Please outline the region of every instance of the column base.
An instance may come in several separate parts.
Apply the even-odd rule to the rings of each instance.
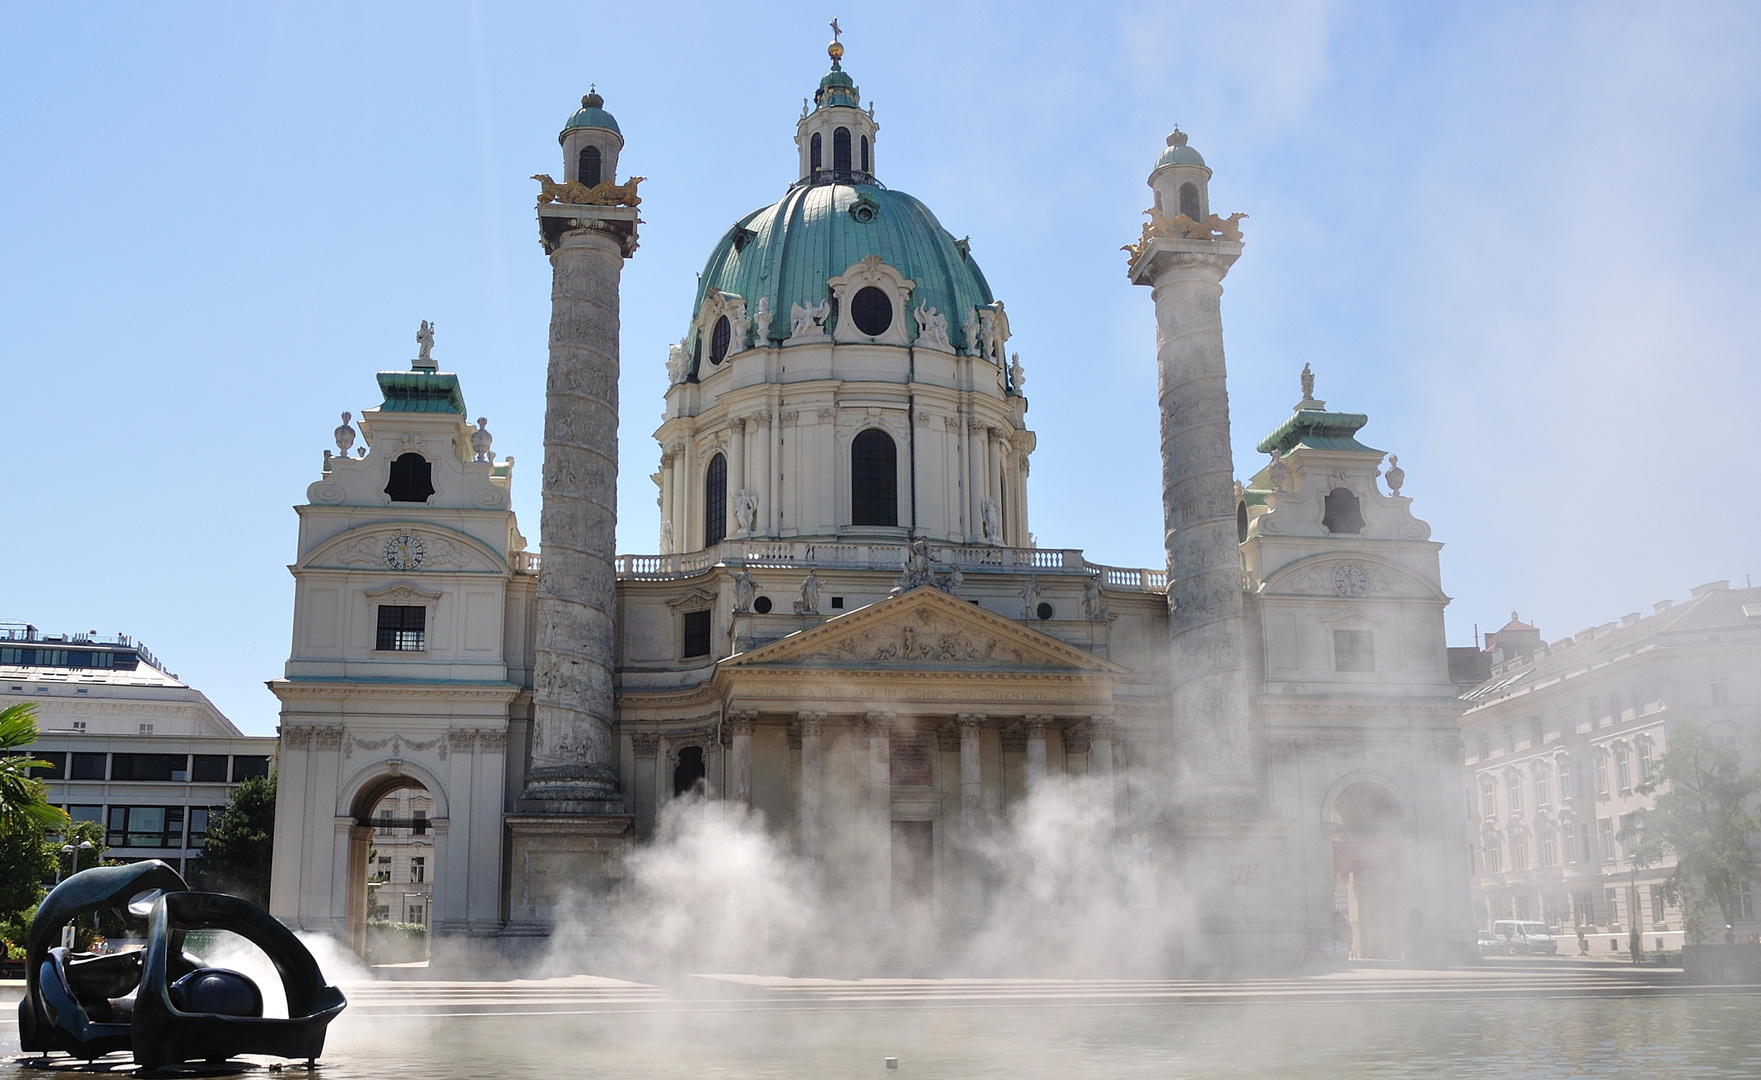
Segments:
[[[567,814],[555,811],[537,814],[518,813],[503,817],[509,836],[508,933],[544,933],[561,918],[591,923],[605,912],[617,887],[621,858],[631,848],[633,817],[621,814]]]

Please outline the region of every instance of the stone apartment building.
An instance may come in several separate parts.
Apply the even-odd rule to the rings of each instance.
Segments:
[[[1622,951],[1635,922],[1648,949],[1680,947],[1683,940],[1682,911],[1663,897],[1674,861],[1640,868],[1620,840],[1628,816],[1651,804],[1639,789],[1668,748],[1671,730],[1684,720],[1702,726],[1721,742],[1742,746],[1761,720],[1761,590],[1719,581],[1694,588],[1687,603],[1659,602],[1649,616],[1635,613],[1547,645],[1539,629],[1516,618],[1487,638],[1483,652],[1491,676],[1466,693],[1462,727],[1473,905],[1481,929],[1506,918],[1543,920],[1564,936],[1584,929],[1592,954]],[[1758,881],[1744,888],[1739,905],[1739,936],[1761,930],[1755,899]]]

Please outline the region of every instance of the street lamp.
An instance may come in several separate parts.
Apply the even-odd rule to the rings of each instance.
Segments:
[[[60,849],[62,853],[72,855],[72,868],[69,876],[78,873],[77,863],[80,850],[90,850],[94,848],[94,844],[88,840],[82,840],[77,845],[71,844],[63,845]],[[71,951],[74,945],[74,927],[71,923],[63,927],[62,934],[62,947]],[[58,864],[57,869],[57,885],[61,881]]]

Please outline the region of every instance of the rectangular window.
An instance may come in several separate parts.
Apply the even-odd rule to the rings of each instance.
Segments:
[[[1607,906],[1608,924],[1611,930],[1618,932],[1618,926],[1621,922],[1621,918],[1618,889],[1608,888],[1605,892],[1605,902]],[[1618,944],[1611,941],[1611,945]]]
[[[1620,848],[1621,857],[1630,857],[1638,842],[1638,827],[1635,815],[1628,814],[1619,816],[1616,838]]]
[[[1548,829],[1542,829],[1539,833],[1539,846],[1540,866],[1545,867],[1552,867],[1557,865],[1557,848],[1554,830]]]
[[[1613,719],[1618,720],[1622,717],[1623,709],[1623,702],[1622,697],[1619,691],[1612,691],[1610,694],[1610,715]]]
[[[107,780],[107,755],[103,753],[92,753],[74,752],[72,756],[72,762],[70,774],[72,780]]]
[[[65,808],[70,818],[73,823],[90,822],[103,822],[105,819],[102,805],[70,805]]]
[[[1527,837],[1519,833],[1511,838],[1511,859],[1513,871],[1521,871],[1529,869],[1529,847]],[[1522,917],[1527,918],[1526,912]]]
[[[1515,726],[1511,724],[1504,724],[1502,731],[1504,754],[1514,754],[1516,750],[1516,739]]]
[[[1722,673],[1714,673],[1710,680],[1711,702],[1715,707],[1729,704],[1728,685],[1727,677]]]
[[[394,605],[379,605],[378,609],[376,651],[423,651],[425,647],[425,626],[426,608],[422,606]]]
[[[1649,783],[1651,779],[1652,759],[1652,742],[1647,736],[1637,741],[1638,784],[1643,785]]]
[[[1608,755],[1605,749],[1598,749],[1593,751],[1595,762],[1595,781],[1597,797],[1601,799],[1606,799],[1610,797],[1609,786]]]
[[[1569,802],[1573,797],[1573,771],[1571,758],[1560,756],[1558,760],[1559,784],[1560,797],[1562,802]]]
[[[1666,916],[1666,899],[1664,886],[1659,884],[1652,884],[1650,888],[1652,919],[1654,924],[1664,924]],[[1744,918],[1752,918],[1752,915],[1745,915]]]
[[[61,780],[66,778],[67,753],[63,752],[47,752],[31,750],[25,752],[30,756],[49,763],[48,767],[36,767],[30,773],[34,778],[48,780]]]
[[[191,776],[192,782],[207,783],[226,783],[228,759],[225,754],[196,754],[194,758]]]
[[[109,820],[107,828],[107,844],[114,848],[182,848],[185,807],[139,806],[112,806],[109,810]]]
[[[75,734],[85,734],[87,731],[87,721],[73,721],[72,727]]]
[[[1573,910],[1575,925],[1580,926],[1590,926],[1595,924],[1593,905],[1594,892],[1586,890],[1573,893]]]
[[[1497,817],[1497,806],[1496,785],[1494,779],[1488,775],[1481,775],[1482,804],[1482,816],[1489,821]]]
[[[427,834],[428,830],[427,811],[423,809],[412,809],[412,836],[422,836]]]
[[[1360,630],[1333,630],[1335,654],[1335,670],[1342,672],[1371,672],[1375,671],[1372,632]]]
[[[1579,851],[1582,862],[1589,863],[1595,861],[1592,846],[1592,833],[1588,821],[1578,823],[1579,845]]]
[[[1563,825],[1564,859],[1566,863],[1573,863],[1577,862],[1576,844],[1577,822],[1567,822]]]
[[[1523,809],[1523,786],[1521,773],[1516,770],[1507,775],[1507,789],[1508,811],[1513,816],[1521,813]]]
[[[200,850],[205,844],[205,837],[210,821],[222,811],[225,807],[204,807],[198,806],[188,808],[188,832],[187,847]]]
[[[267,776],[269,771],[269,757],[265,755],[235,755],[232,760],[231,776],[232,782],[237,783],[250,778]]]
[[[144,736],[151,736],[154,732],[154,727],[153,723],[143,722],[138,724],[138,734]]]
[[[1598,818],[1598,831],[1600,839],[1600,853],[1603,861],[1613,861],[1616,857],[1613,820],[1609,818]]]
[[[1529,736],[1531,748],[1540,748],[1544,742],[1543,719],[1539,716],[1529,718]]]
[[[111,779],[121,781],[187,782],[188,755],[180,754],[145,754],[117,753],[112,756],[111,769]]]
[[[1550,769],[1547,762],[1541,761],[1535,765],[1535,778],[1536,802],[1537,810],[1544,813],[1549,811],[1551,807],[1551,784]]]
[[[1492,754],[1492,743],[1490,733],[1483,730],[1477,733],[1477,742],[1478,756],[1481,761],[1489,759]]]
[[[425,857],[413,857],[410,861],[412,883],[425,883],[426,861]]]
[[[421,924],[425,922],[424,911],[424,905],[420,904],[412,904],[409,909],[409,921],[413,923]]]
[[[1747,880],[1741,880],[1738,886],[1738,917],[1743,920],[1752,920],[1756,918],[1754,894],[1751,883]]]
[[[1630,795],[1632,790],[1629,746],[1624,742],[1619,742],[1614,745],[1618,786],[1621,795]]]
[[[1494,842],[1485,846],[1484,853],[1487,874],[1493,874],[1502,872],[1502,853],[1500,844]]]
[[[391,811],[385,810],[378,813],[376,833],[380,835],[390,835],[393,831],[393,815]]]
[[[681,658],[692,658],[710,655],[711,625],[711,611],[686,612],[683,616],[683,640]]]

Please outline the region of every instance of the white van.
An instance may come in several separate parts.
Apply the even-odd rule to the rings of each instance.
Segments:
[[[1493,933],[1503,941],[1508,952],[1513,955],[1556,955],[1558,946],[1546,923],[1514,920],[1499,920],[1494,923]]]

